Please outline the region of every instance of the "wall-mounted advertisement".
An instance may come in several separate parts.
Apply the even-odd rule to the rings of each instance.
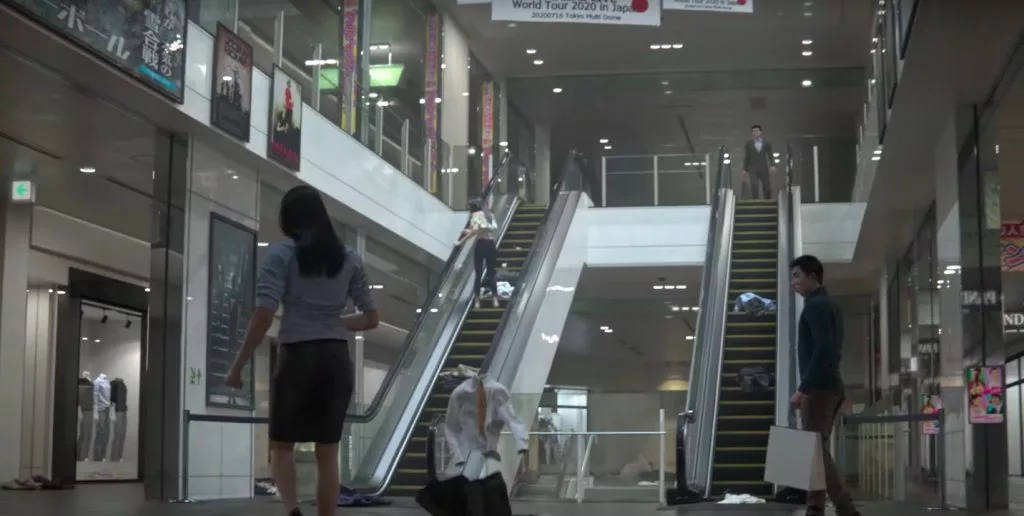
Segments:
[[[250,138],[251,102],[253,55],[253,47],[222,24],[218,24],[215,46],[211,121],[212,125],[243,141],[248,142]]]
[[[234,389],[224,385],[225,379],[244,341],[249,317],[255,304],[256,263],[257,234],[251,230],[216,214],[211,214],[209,246],[209,277],[207,327],[206,371],[206,405],[211,406],[252,410],[255,406],[254,380],[252,363],[247,364],[242,372],[243,385],[241,389]]]
[[[430,193],[436,193],[438,185],[438,155],[438,107],[440,88],[440,48],[441,28],[440,15],[436,12],[428,15],[424,67],[425,86],[424,91],[424,110],[423,115],[427,157],[426,187]]]
[[[279,67],[275,66],[274,70],[270,111],[271,130],[268,140],[268,157],[294,171],[299,171],[301,158],[302,86]]]
[[[492,19],[500,21],[571,23],[654,26],[660,26],[661,16],[661,1],[627,0],[567,0],[563,1],[541,0],[492,0]]]
[[[487,185],[491,179],[492,171],[493,150],[494,140],[494,106],[495,102],[494,95],[495,85],[493,81],[486,81],[482,87],[481,128],[481,148],[482,170],[481,185]]]
[[[1000,238],[1001,254],[1001,270],[1005,272],[1024,271],[1024,222],[1017,221],[1011,222],[1004,221],[1001,225],[1001,234]]]
[[[663,7],[664,10],[681,10],[704,11],[736,13],[753,13],[753,0],[664,0]]]
[[[344,0],[342,22],[342,40],[341,81],[340,79],[342,115],[341,124],[342,129],[350,134],[355,133],[356,108],[356,75],[357,71],[360,7],[360,0]]]
[[[1003,423],[1005,410],[1004,403],[1004,366],[975,366],[965,369],[968,400],[968,419],[970,424],[996,424]]]
[[[939,395],[926,395],[922,397],[922,404],[921,413],[925,415],[932,415],[937,413],[943,408],[941,398]],[[940,422],[936,421],[926,421],[922,426],[922,433],[925,435],[937,435],[939,432],[939,428]]]
[[[139,0],[128,2],[78,2],[14,0],[8,2],[49,28],[72,40],[117,67],[129,73],[160,93],[179,103],[183,102],[183,90],[185,70],[185,49],[187,26],[187,6],[185,0]]]

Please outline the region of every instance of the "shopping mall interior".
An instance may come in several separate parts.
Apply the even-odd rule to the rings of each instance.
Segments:
[[[0,0],[0,178],[0,398],[8,416],[0,438],[0,514],[272,514],[282,513],[269,461],[272,386],[289,342],[278,342],[281,311],[244,371],[241,390],[224,384],[247,330],[269,246],[287,239],[278,220],[285,192],[304,184],[319,190],[337,236],[361,258],[381,323],[376,329],[346,335],[355,385],[341,442],[339,512],[422,515],[416,496],[427,483],[466,468],[451,449],[454,380],[493,379],[526,429],[524,450],[507,430],[497,438],[498,471],[516,514],[702,513],[730,495],[747,495],[771,513],[799,513],[815,479],[781,480],[775,429],[799,426],[790,399],[806,372],[796,358],[805,300],[791,289],[790,261],[805,253],[821,259],[830,298],[841,313],[843,404],[823,442],[863,513],[1024,511],[1024,259],[1024,210],[1015,199],[1024,138],[1024,4],[999,0],[745,0],[518,2],[503,0],[148,0],[116,3]],[[494,224],[496,292],[474,290],[476,240],[458,245],[473,200],[483,204]],[[315,482],[314,443],[296,444],[301,501],[312,503]]]

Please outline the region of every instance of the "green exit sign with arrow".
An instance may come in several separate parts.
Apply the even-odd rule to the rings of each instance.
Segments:
[[[11,187],[11,201],[18,203],[35,203],[36,191],[34,182],[27,180],[17,180],[12,182]]]

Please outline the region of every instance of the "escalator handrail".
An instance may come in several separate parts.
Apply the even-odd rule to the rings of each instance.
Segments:
[[[790,263],[796,258],[796,244],[795,207],[796,197],[793,183],[794,171],[793,145],[787,142],[786,185],[787,206],[786,223],[786,245],[789,255],[785,264],[779,264],[788,268]],[[798,303],[795,294],[790,290],[787,299],[787,309],[785,313],[789,319],[790,337],[789,348],[786,359],[791,354],[794,343],[793,339]],[[790,390],[779,389],[783,392],[782,396],[786,396],[795,389],[797,385],[790,385],[794,376],[791,365],[791,371],[785,380]],[[788,404],[788,413],[787,424],[796,425],[796,407]],[[776,383],[782,380],[777,378]]]
[[[708,319],[712,313],[705,304],[705,299],[710,299],[713,279],[713,268],[714,256],[718,241],[717,229],[721,204],[721,189],[731,187],[731,173],[726,173],[725,161],[727,156],[726,147],[722,146],[718,150],[715,184],[710,201],[710,213],[704,267],[700,288],[700,310],[695,331],[694,349],[700,354],[707,346],[700,343],[708,329]],[[677,420],[677,435],[676,439],[677,467],[688,464],[686,456],[686,443],[689,436],[689,425],[696,420],[696,404],[700,389],[694,389],[702,376],[706,378],[708,373],[701,374],[699,361],[695,353],[690,365],[690,385],[684,410]],[[677,472],[677,490],[681,493],[687,490],[687,473],[685,469]]]
[[[517,278],[517,286],[507,303],[507,307],[516,306],[526,288],[520,288],[524,283],[524,279],[535,266],[536,258],[539,254],[540,234],[546,232],[557,196],[569,183],[573,179],[579,174],[579,164],[580,156],[575,150],[570,152],[562,176],[552,189],[552,194],[538,227],[538,234],[534,237],[534,242],[523,261],[523,265]],[[481,367],[479,371],[489,371],[492,364],[497,347],[495,342],[505,329],[514,310],[506,309],[495,332]]]
[[[426,319],[425,317],[417,317],[413,325],[408,332],[404,340],[402,349],[393,366],[389,368],[385,377],[366,411],[362,413],[349,413],[346,417],[347,422],[364,423],[373,420],[380,410],[387,395],[399,374],[397,365],[404,363],[409,352],[414,338]],[[421,307],[421,314],[427,313],[429,306],[438,296],[438,290],[446,284],[446,280],[450,275],[459,255],[468,246],[455,246],[450,253],[436,286],[432,289]],[[485,201],[496,186],[508,172],[512,158],[512,154],[506,154],[497,172],[493,175],[483,191],[481,199]]]

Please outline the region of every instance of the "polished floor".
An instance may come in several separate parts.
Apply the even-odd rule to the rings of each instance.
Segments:
[[[67,491],[0,491],[0,515],[67,516],[282,516],[283,512],[279,504],[270,500],[257,500],[179,504],[147,502],[142,499],[141,487],[137,485],[91,485]],[[649,503],[515,503],[514,512],[521,515],[554,516],[624,516],[648,514],[685,514],[689,516],[721,516],[726,514],[747,513],[776,516],[795,516],[802,513],[796,508],[771,504],[742,506],[732,505],[701,504],[663,509]],[[860,506],[864,516],[917,516],[949,514],[967,514],[962,511],[931,512],[918,505],[890,503],[867,503]],[[399,503],[391,507],[339,509],[338,514],[346,516],[420,516],[426,512],[417,507]],[[1001,513],[986,513],[1011,516],[1024,516],[1024,511],[1010,511]]]

